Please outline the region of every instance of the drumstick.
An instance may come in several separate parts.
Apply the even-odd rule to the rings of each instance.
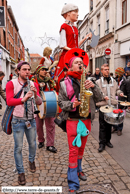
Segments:
[[[111,100],[120,102],[124,102],[125,101],[115,100],[117,99],[110,98]]]

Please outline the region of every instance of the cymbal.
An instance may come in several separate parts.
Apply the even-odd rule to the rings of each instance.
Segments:
[[[113,111],[113,108],[111,106],[107,105],[100,107],[100,111],[104,113],[109,113]]]
[[[120,105],[125,106],[130,106],[130,102],[120,102]]]

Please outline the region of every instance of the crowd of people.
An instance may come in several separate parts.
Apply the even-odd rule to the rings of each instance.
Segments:
[[[66,4],[61,11],[61,15],[65,18],[65,22],[60,29],[60,46],[63,50],[59,62],[55,61],[50,57],[52,50],[50,47],[46,47],[43,52],[43,57],[32,76],[30,72],[31,68],[30,63],[23,61],[19,62],[14,75],[10,74],[10,80],[6,86],[6,96],[0,84],[0,93],[2,97],[6,102],[8,106],[15,106],[13,113],[12,124],[12,129],[14,140],[14,156],[16,167],[18,174],[18,181],[19,185],[26,185],[26,180],[23,162],[22,152],[23,146],[23,138],[25,133],[29,147],[29,169],[33,174],[36,170],[35,159],[37,146],[36,145],[36,137],[38,137],[38,148],[41,149],[45,146],[45,140],[46,138],[46,150],[50,152],[56,153],[57,149],[54,144],[55,136],[55,124],[54,122],[55,116],[45,117],[40,118],[39,114],[34,114],[34,109],[35,105],[40,106],[43,102],[43,93],[45,92],[56,91],[58,95],[58,103],[62,113],[62,119],[66,121],[66,129],[68,141],[69,153],[69,160],[67,176],[69,189],[69,193],[76,193],[80,186],[79,183],[79,178],[84,181],[88,180],[82,169],[82,160],[87,139],[88,136],[91,130],[91,122],[94,120],[95,114],[99,109],[99,146],[98,151],[102,152],[106,146],[113,148],[111,141],[111,132],[118,131],[118,135],[122,135],[123,123],[116,126],[113,126],[104,120],[104,114],[99,108],[105,105],[112,105],[116,108],[118,104],[116,97],[117,95],[121,101],[125,94],[127,97],[127,101],[130,102],[130,59],[125,69],[120,67],[115,70],[115,79],[109,71],[109,65],[105,63],[101,66],[101,71],[97,66],[93,75],[89,70],[86,74],[84,83],[81,84],[81,78],[84,70],[84,58],[80,58],[77,54],[69,57],[67,66],[64,62],[64,57],[66,53],[71,51],[72,48],[78,48],[85,40],[93,38],[91,32],[78,44],[78,31],[74,24],[77,20],[78,16],[78,7],[72,4]],[[88,113],[87,117],[80,114],[80,107],[82,99],[81,90],[81,85],[85,89],[90,91],[94,94],[90,98]],[[22,89],[21,96],[17,99],[13,97]],[[0,71],[0,83],[5,75],[6,74]],[[45,123],[46,133],[46,137],[45,139],[43,124]],[[82,129],[82,133],[79,139],[77,134],[81,132],[78,128]],[[28,78],[31,80],[28,82]]]

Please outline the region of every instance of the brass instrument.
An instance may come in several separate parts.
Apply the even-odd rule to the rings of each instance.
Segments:
[[[32,91],[33,92],[33,96],[31,97],[33,102],[34,108],[34,114],[38,114],[40,112],[37,108],[36,102],[35,101],[34,92]],[[26,87],[28,87],[28,91],[30,91],[30,81],[28,77],[27,78],[27,82],[28,86]]]
[[[80,99],[81,103],[79,107],[79,115],[82,117],[87,117],[89,114],[89,110],[90,98],[93,94],[92,92],[87,89],[85,89],[85,84],[84,84],[86,80],[85,72],[85,68],[83,68],[83,75],[82,73],[81,78],[80,93]]]

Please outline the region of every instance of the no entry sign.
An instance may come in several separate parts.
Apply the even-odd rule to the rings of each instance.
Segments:
[[[107,55],[110,55],[111,53],[111,49],[107,48],[105,51],[106,56]]]

